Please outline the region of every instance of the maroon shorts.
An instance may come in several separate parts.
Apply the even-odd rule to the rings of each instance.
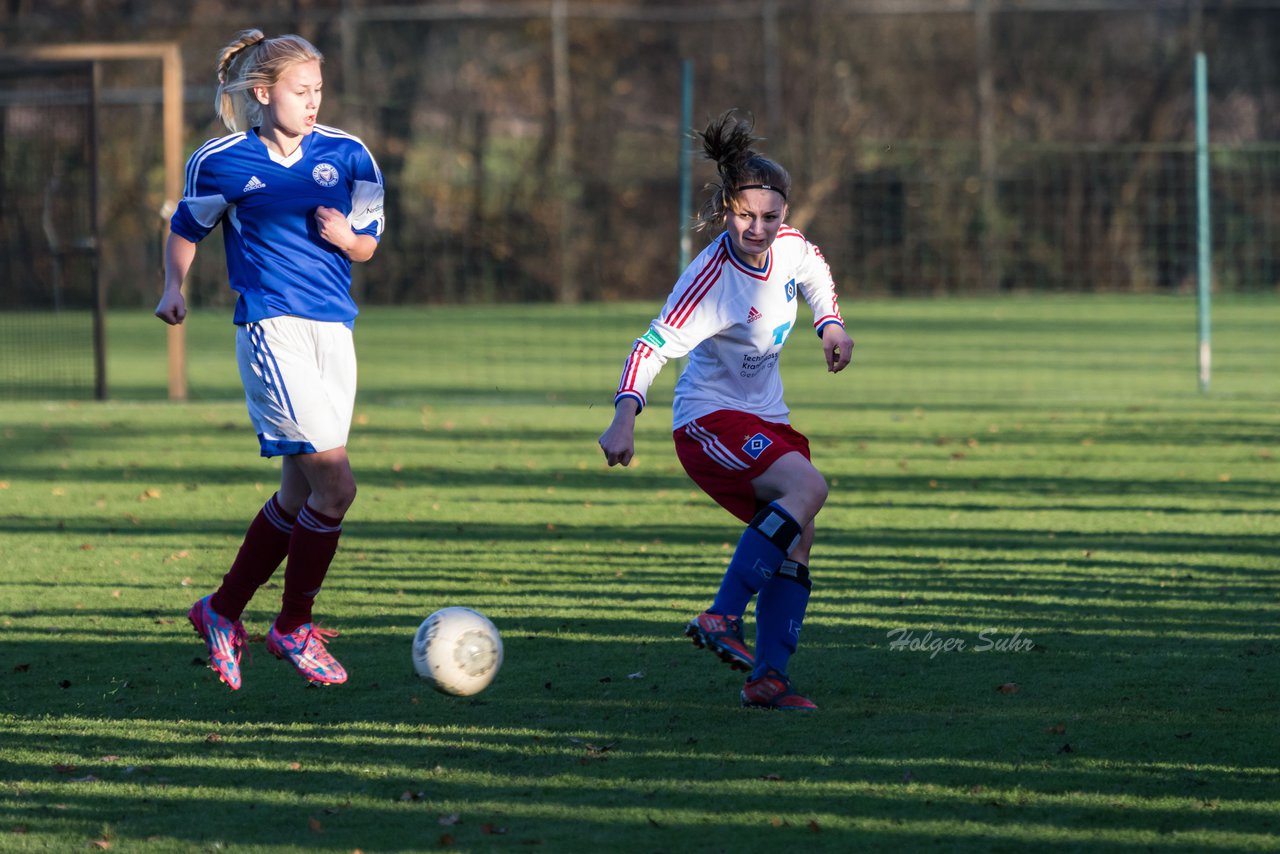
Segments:
[[[786,424],[768,422],[747,413],[730,410],[720,410],[696,419],[675,430],[673,434],[678,458],[691,479],[714,500],[743,522],[749,522],[764,503],[757,499],[752,483],[783,455],[797,451],[810,460],[809,444],[806,437]]]

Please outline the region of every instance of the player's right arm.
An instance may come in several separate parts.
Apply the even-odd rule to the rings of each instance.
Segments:
[[[645,334],[635,340],[624,366],[614,401],[615,408],[612,422],[598,440],[609,465],[628,465],[634,456],[634,427],[637,415],[645,408],[648,390],[667,360],[687,356],[696,346],[722,329],[725,323],[716,308],[716,299],[705,299],[718,282],[719,271],[724,262],[725,252],[712,247],[700,255],[681,277],[658,318],[654,319]]]
[[[236,147],[244,143],[247,134],[238,133],[207,141],[188,159],[183,196],[170,219],[170,232],[165,249],[165,270],[164,291],[154,314],[172,326],[182,323],[186,314],[185,300],[180,289],[195,258],[197,244],[213,230],[230,206],[216,174],[219,156],[234,157]]]
[[[196,255],[196,244],[180,235],[171,232],[166,243],[165,254],[165,280],[163,293],[154,313],[162,320],[171,325],[177,325],[182,323],[186,315],[185,299],[182,293],[182,285]]]
[[[598,441],[604,453],[609,466],[620,464],[626,467],[634,456],[634,429],[636,416],[640,406],[634,397],[623,397],[617,401],[613,420]]]

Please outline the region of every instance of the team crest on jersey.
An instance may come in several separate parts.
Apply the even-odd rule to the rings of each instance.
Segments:
[[[316,183],[326,188],[335,186],[338,182],[339,178],[338,171],[332,164],[326,163],[320,163],[315,166],[312,173],[312,176]]]
[[[762,433],[757,433],[747,439],[742,448],[743,452],[749,456],[754,460],[758,460],[760,456],[773,442]]]
[[[796,298],[796,281],[793,277],[785,286],[785,293],[787,302],[790,302]]]

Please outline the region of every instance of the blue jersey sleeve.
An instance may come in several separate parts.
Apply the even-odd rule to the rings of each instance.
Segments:
[[[384,204],[385,193],[382,174],[370,152],[361,144],[357,161],[354,167],[354,178],[351,191],[351,212],[348,217],[353,230],[357,233],[370,235],[379,240],[385,227]]]
[[[200,242],[216,227],[229,206],[215,170],[216,159],[212,156],[244,141],[244,134],[235,134],[230,136],[208,141],[193,154],[187,164],[183,197],[171,218],[170,225],[172,232],[192,242]]]

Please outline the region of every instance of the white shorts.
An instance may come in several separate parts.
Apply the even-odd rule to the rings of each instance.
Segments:
[[[283,315],[237,326],[236,352],[249,415],[259,439],[262,457],[315,453],[346,446],[353,413],[357,373],[352,331],[342,322],[324,322]]]

